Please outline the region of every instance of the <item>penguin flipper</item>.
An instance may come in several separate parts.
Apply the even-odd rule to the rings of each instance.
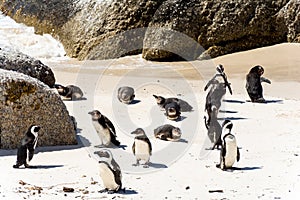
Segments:
[[[110,120],[105,116],[103,116],[105,121],[105,123],[110,130],[115,136],[116,134],[115,127],[114,126]]]
[[[135,155],[135,141],[132,146],[132,150],[134,155]]]
[[[240,158],[240,154],[238,146],[237,148],[237,162],[239,162]]]

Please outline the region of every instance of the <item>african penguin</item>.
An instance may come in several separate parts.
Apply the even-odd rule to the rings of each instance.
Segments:
[[[118,94],[117,96],[119,101],[126,104],[130,104],[134,99],[135,98],[134,89],[132,87],[124,86],[119,88],[118,89]]]
[[[222,129],[222,136],[221,134],[222,142],[222,147],[220,153],[220,164],[217,165],[217,167],[223,169],[221,170],[225,170],[231,168],[235,162],[235,160],[239,161],[240,159],[240,154],[239,150],[237,146],[236,138],[235,137],[231,132],[233,125],[231,121],[230,120],[226,120],[223,122]]]
[[[60,95],[66,98],[73,100],[78,100],[82,99],[83,95],[83,93],[81,89],[77,86],[71,85],[64,86],[59,84],[55,84],[54,87],[55,88],[56,88],[59,94]]]
[[[172,102],[168,104],[165,107],[165,112],[167,113],[165,113],[167,117],[169,120],[173,120],[175,121],[180,119],[181,111],[180,113],[180,108],[179,104],[175,102]]]
[[[216,106],[212,106],[212,114],[210,119],[211,119],[210,123],[207,123],[206,118],[207,117],[204,117],[205,121],[205,125],[207,129],[208,133],[208,136],[210,140],[213,144],[213,147],[210,149],[214,150],[217,146],[217,149],[222,146],[221,136],[222,130],[222,128],[217,119],[217,114],[218,112]]]
[[[26,167],[24,168],[28,168],[30,167],[28,163],[31,161],[34,155],[34,151],[37,144],[38,138],[38,132],[40,129],[40,127],[35,125],[31,125],[26,133],[24,138],[21,141],[21,145],[18,149],[17,154],[17,160],[15,165],[13,165],[13,168],[18,168],[23,165]]]
[[[157,104],[161,109],[165,109],[165,106],[170,103],[174,102],[178,103],[180,107],[180,111],[183,112],[191,112],[193,109],[193,107],[187,102],[181,99],[172,97],[170,98],[165,98],[161,96],[153,95],[153,96],[156,100]]]
[[[156,138],[167,141],[176,141],[180,140],[182,134],[180,128],[174,126],[169,124],[164,125],[160,126],[155,129],[154,130],[154,134],[155,138]]]
[[[133,166],[137,166],[139,165],[141,160],[145,161],[144,162],[144,166],[142,166],[146,168],[149,167],[150,159],[150,157],[152,153],[152,146],[150,141],[145,132],[142,128],[138,128],[130,134],[135,134],[134,142],[132,148],[133,154],[135,155],[136,159],[136,164],[133,164]]]
[[[263,90],[261,82],[265,82],[271,84],[271,81],[266,78],[262,77],[264,70],[262,66],[257,65],[252,68],[246,76],[246,89],[249,96],[252,102],[260,103],[264,103],[265,101],[265,99],[263,97]]]
[[[120,167],[114,159],[112,154],[111,151],[110,151],[106,149],[102,149],[102,150],[94,152],[94,154],[98,155],[100,158],[99,162],[98,160],[100,176],[103,182],[105,189],[104,189],[99,192],[107,192],[111,194],[117,192],[122,189],[122,175]]]
[[[227,77],[224,71],[224,67],[221,64],[217,65],[216,70],[217,71],[213,78],[208,82],[204,89],[205,92],[210,86],[210,89],[206,97],[205,108],[206,113],[207,111],[208,117],[207,123],[209,126],[211,119],[212,111],[212,107],[214,106],[219,110],[221,106],[221,103],[223,98],[226,93],[226,88],[228,88],[230,93],[231,94],[232,94],[232,90],[231,89],[230,84],[227,79]]]
[[[108,147],[112,145],[112,144],[116,146],[120,146],[120,142],[116,139],[116,133],[115,128],[111,121],[97,110],[94,110],[88,113],[89,114],[92,116],[92,122],[95,129],[101,141],[101,145]]]

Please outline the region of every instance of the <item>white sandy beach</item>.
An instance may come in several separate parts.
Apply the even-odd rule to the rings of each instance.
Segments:
[[[282,44],[273,46],[219,57],[210,61],[201,61],[166,63],[149,62],[141,59],[140,55],[105,61],[76,62],[78,61],[46,62],[53,70],[59,84],[74,84],[81,87],[87,100],[73,102],[64,101],[70,113],[78,122],[80,146],[47,147],[37,147],[37,152],[30,164],[39,167],[35,169],[13,169],[12,165],[16,162],[16,150],[0,150],[1,177],[0,182],[0,199],[250,199],[296,199],[300,194],[300,145],[299,141],[300,115],[300,71],[300,44]],[[234,125],[233,130],[236,135],[241,154],[241,160],[235,164],[236,170],[230,171],[223,171],[215,167],[219,160],[219,150],[204,150],[210,146],[203,120],[205,96],[204,86],[214,73],[214,66],[219,63],[223,64],[229,80],[232,84],[233,94],[226,93],[220,115],[220,123],[225,118],[231,119]],[[93,154],[99,141],[87,112],[93,109],[98,109],[114,123],[117,131],[118,138],[123,145],[128,145],[125,149],[111,149],[123,172],[123,186],[126,190],[126,194],[104,194],[97,192],[104,188],[97,168],[97,159]],[[245,101],[249,99],[245,89],[245,77],[250,68],[258,63],[266,69],[264,76],[273,81],[271,85],[263,84],[267,104],[255,104]],[[152,164],[149,169],[130,166],[136,161],[130,149],[134,139],[129,133],[138,127],[145,128],[153,146]],[[167,96],[177,96],[189,102],[195,108],[192,113],[183,113],[183,120],[179,122],[169,122],[156,105],[152,93]],[[165,123],[170,123],[181,128],[183,141],[174,143],[159,141],[153,138],[153,129]],[[127,106],[117,102],[115,91],[119,85],[135,86],[138,103]],[[63,193],[63,187],[70,187],[76,190],[72,193]],[[27,184],[21,185],[20,180]]]

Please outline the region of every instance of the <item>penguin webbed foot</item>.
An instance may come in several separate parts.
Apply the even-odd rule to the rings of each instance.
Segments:
[[[145,164],[144,163],[143,168],[149,168],[149,164]]]
[[[101,193],[108,192],[108,189],[104,188],[106,189],[103,189],[97,192]]]
[[[136,166],[135,167],[140,165],[139,162],[139,160],[137,160],[135,164],[132,164],[132,166]]]
[[[107,190],[108,195],[109,194],[113,194],[117,192],[114,190]]]
[[[17,165],[12,165],[14,166],[12,167],[17,169],[21,166],[17,164],[15,164]]]

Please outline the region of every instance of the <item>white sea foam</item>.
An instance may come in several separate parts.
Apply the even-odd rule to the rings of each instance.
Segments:
[[[68,59],[65,52],[63,45],[58,41],[54,39],[51,35],[47,34],[42,35],[38,35],[34,33],[34,27],[29,27],[23,24],[17,23],[14,20],[7,16],[4,16],[0,11],[0,48],[6,48],[8,47],[38,59],[45,60],[59,60]]]

